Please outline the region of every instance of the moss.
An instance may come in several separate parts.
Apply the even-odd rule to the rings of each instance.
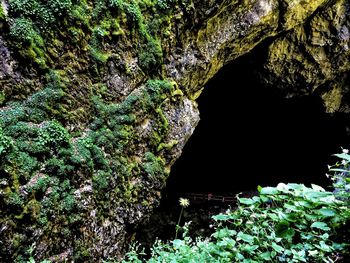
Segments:
[[[15,216],[16,219],[21,220],[30,220],[35,222],[38,218],[40,213],[40,206],[39,202],[34,199],[32,199],[25,205],[21,214],[17,216]]]
[[[160,143],[157,148],[157,150],[158,152],[164,149],[167,149],[168,150],[172,148],[177,144],[178,144],[178,141],[177,140],[173,140],[168,143]]]
[[[165,180],[167,176],[165,173],[165,168],[164,170],[165,163],[163,159],[162,161],[162,158],[156,156],[152,153],[150,152],[146,152],[144,157],[145,161],[143,162],[142,167],[149,177],[150,176],[153,180],[157,180],[161,179],[161,182]]]
[[[12,180],[8,182],[10,186],[7,193],[8,204],[16,209],[16,214],[9,210],[1,211],[5,218],[10,218],[15,221],[28,220],[28,224],[39,225],[48,230],[53,224],[59,227],[65,227],[63,221],[68,219],[72,226],[84,216],[77,211],[77,204],[74,194],[81,181],[91,179],[98,212],[102,215],[108,209],[107,205],[109,199],[116,195],[130,203],[138,202],[139,198],[138,194],[141,186],[134,183],[133,178],[143,174],[153,180],[165,180],[167,175],[164,160],[151,152],[146,153],[141,163],[132,159],[133,146],[138,139],[134,131],[136,124],[150,114],[159,116],[159,122],[155,124],[156,135],[160,139],[152,146],[155,153],[158,146],[166,135],[167,121],[161,109],[163,103],[171,98],[174,90],[174,83],[162,80],[149,80],[141,93],[129,95],[125,100],[119,103],[105,103],[99,96],[92,99],[95,109],[95,118],[88,131],[76,138],[57,120],[47,121],[57,100],[61,100],[63,84],[58,72],[51,72],[51,86],[35,94],[22,103],[13,104],[7,108],[0,110],[0,174],[11,175]],[[24,196],[20,194],[19,189],[25,186],[28,195]],[[163,144],[161,148],[166,148],[171,146]],[[21,233],[21,229],[17,229],[17,233]]]
[[[5,12],[2,5],[0,3],[0,21],[2,21],[6,19],[6,18]]]
[[[169,22],[170,12],[166,7],[174,6],[174,1],[137,1],[99,0],[95,1],[45,0],[10,1],[9,24],[9,37],[19,56],[24,57],[31,75],[32,65],[39,72],[42,89],[27,98],[23,96],[21,102],[12,102],[0,109],[0,180],[6,179],[6,186],[0,185],[0,189],[9,205],[1,211],[0,223],[14,222],[12,232],[26,237],[14,240],[10,236],[4,237],[7,243],[15,241],[17,247],[21,247],[13,257],[25,257],[26,241],[34,237],[22,227],[24,223],[27,229],[40,230],[43,239],[50,238],[53,251],[59,251],[61,246],[65,246],[61,240],[63,235],[65,241],[70,242],[67,237],[74,233],[78,242],[73,245],[76,258],[87,259],[91,256],[76,227],[86,216],[84,208],[75,197],[80,187],[88,182],[92,182],[91,198],[100,219],[109,215],[110,203],[124,199],[128,206],[140,203],[145,186],[136,179],[143,177],[153,181],[163,181],[167,174],[163,158],[156,148],[171,148],[170,144],[162,144],[168,130],[168,122],[162,110],[163,104],[174,96],[180,96],[181,92],[175,91],[174,83],[162,80],[149,80],[140,92],[135,92],[117,103],[115,96],[102,82],[107,60],[116,63],[124,57],[116,58],[115,54],[130,44],[126,38],[138,39],[140,45],[137,53],[127,55],[139,58],[139,64],[146,76],[159,75],[163,56],[159,26]],[[146,135],[149,152],[142,157],[143,149],[138,148],[140,138],[136,130],[143,119],[155,117],[153,128],[155,132]],[[155,11],[162,11],[161,15],[153,16]],[[0,106],[5,101],[0,94]],[[20,93],[25,87],[18,87]],[[6,248],[0,248],[1,254]],[[85,121],[85,125],[77,126]],[[130,75],[134,74],[132,67]]]
[[[103,171],[98,171],[98,172],[94,174],[92,179],[93,183],[93,187],[98,191],[103,191],[103,190],[108,188],[111,176],[111,174],[107,172]]]
[[[159,68],[162,63],[162,60],[163,56],[160,41],[153,38],[150,38],[148,42],[142,45],[141,50],[139,56],[139,62],[140,66],[144,71],[149,72],[155,71]]]

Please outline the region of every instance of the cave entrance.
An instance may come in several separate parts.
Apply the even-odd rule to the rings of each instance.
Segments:
[[[180,158],[175,162],[162,195],[160,206],[156,209],[148,222],[137,230],[137,240],[147,248],[158,238],[165,241],[174,238],[174,233],[181,208],[178,204],[178,197],[190,197],[191,204],[184,212],[181,224],[191,221],[190,233],[194,236],[208,236],[212,232],[208,227],[211,216],[235,205],[235,201],[227,202],[208,200],[209,196],[230,198],[234,200],[235,194],[242,192],[253,195],[258,186],[274,186],[281,182],[303,183],[307,185],[312,183],[327,187],[331,182],[326,179],[327,165],[333,163],[332,155],[348,145],[349,136],[347,131],[350,119],[348,114],[326,114],[321,99],[317,96],[306,96],[287,99],[278,88],[268,88],[263,86],[254,72],[264,51],[259,49],[226,66],[208,83],[198,101],[201,119],[193,134],[187,143]],[[202,197],[196,201],[191,198],[192,193]]]
[[[253,69],[257,67],[257,52],[261,56],[262,50],[242,57],[224,68],[208,83],[198,100],[198,104],[201,116],[201,120],[185,147],[182,155],[174,165],[167,183],[166,194],[173,194],[193,192],[212,193],[236,192],[254,190],[258,185],[265,186],[269,185],[274,186],[281,182],[291,182],[308,184],[313,183],[325,186],[330,184],[325,175],[327,171],[327,164],[333,162],[331,155],[340,151],[348,142],[347,130],[349,117],[341,113],[330,115],[325,112],[321,99],[315,95],[291,98],[287,99],[278,88],[268,88],[260,83],[258,78]]]

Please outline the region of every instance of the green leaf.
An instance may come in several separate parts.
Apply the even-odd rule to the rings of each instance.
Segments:
[[[288,191],[289,187],[285,184],[283,183],[279,183],[276,188],[278,189],[276,190],[283,191]]]
[[[300,209],[293,205],[291,205],[287,203],[285,204],[284,205],[285,208],[290,210],[293,211],[297,212],[302,211]]]
[[[224,228],[219,230],[213,234],[214,237],[218,239],[221,239],[225,237],[230,237],[236,234],[237,232],[235,230],[231,230],[226,227]]]
[[[271,199],[265,196],[261,195],[260,198],[263,203],[270,202],[271,200]]]
[[[296,213],[287,213],[285,219],[290,222],[296,222],[300,220],[300,215]]]
[[[287,187],[293,190],[302,190],[306,188],[305,185],[301,184],[290,183],[286,185],[289,186]]]
[[[257,189],[260,194],[262,187],[262,186],[258,185]]]
[[[251,198],[256,202],[260,203],[261,199],[259,198],[261,197],[255,196]]]
[[[335,154],[333,155],[339,158],[343,159],[349,162],[350,162],[350,155],[343,153],[339,154]]]
[[[264,260],[266,261],[270,261],[271,259],[271,253],[269,252],[265,252],[261,254],[260,253],[259,257]]]
[[[250,253],[254,251],[260,247],[257,245],[245,245],[243,248],[243,250],[249,252]]]
[[[261,189],[260,192],[262,194],[267,195],[271,195],[278,194],[279,192],[279,190],[277,188],[273,187],[265,187]]]
[[[324,240],[328,240],[329,238],[329,234],[326,233],[324,234],[320,237]]]
[[[268,216],[269,217],[274,221],[278,221],[279,219],[279,218],[276,214],[272,213],[268,214]]]
[[[226,220],[231,219],[231,216],[226,214],[219,214],[212,217],[215,221],[228,221]]]
[[[236,259],[240,260],[244,260],[245,258],[241,253],[237,253],[236,255]]]
[[[178,249],[185,244],[183,240],[177,239],[176,239],[172,241],[174,248],[174,249]]]
[[[289,222],[285,221],[281,221],[276,227],[276,234],[277,236],[282,238],[291,239],[295,234],[295,233],[294,229],[291,228]]]
[[[313,257],[314,256],[318,255],[319,253],[319,251],[317,250],[311,250],[309,251],[308,252],[309,256]]]
[[[320,186],[313,184],[311,184],[312,189],[316,191],[320,191],[323,192],[326,190]]]
[[[305,192],[305,197],[310,200],[314,202],[324,202],[328,203],[331,202],[333,195],[332,193],[328,192],[322,192],[310,191],[306,193]],[[331,197],[328,199],[326,198]]]
[[[244,232],[240,232],[237,234],[237,238],[242,240],[246,242],[251,244],[252,243],[254,242],[254,237],[250,235],[246,234],[242,233]]]
[[[317,209],[317,213],[318,213],[326,217],[331,217],[336,215],[337,214],[335,210],[327,208],[322,208],[318,210]]]
[[[322,222],[314,222],[311,226],[311,228],[315,228],[320,229],[326,231],[330,230],[330,229],[326,223]]]
[[[239,202],[243,204],[250,205],[254,204],[255,202],[253,199],[249,198],[238,198]]]
[[[326,252],[331,252],[332,249],[331,246],[327,245],[324,241],[320,241],[319,246],[315,246],[318,247],[322,250]]]
[[[310,202],[306,201],[299,201],[295,202],[297,204],[295,205],[299,205],[307,208],[312,208],[313,206]]]
[[[345,172],[350,173],[350,171],[344,169],[336,168],[332,168],[330,169],[329,170],[329,171],[338,172]]]
[[[6,152],[4,151],[5,149],[6,148],[0,145],[0,155],[2,152]]]
[[[283,247],[278,245],[274,242],[273,241],[271,245],[272,247],[276,252],[281,253],[285,250],[284,249]]]

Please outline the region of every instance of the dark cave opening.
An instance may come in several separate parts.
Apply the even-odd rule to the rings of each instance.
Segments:
[[[253,53],[239,59],[222,69],[207,85],[198,100],[201,119],[194,133],[185,146],[182,156],[175,163],[167,183],[166,193],[171,194],[193,192],[208,192],[212,193],[235,192],[253,190],[258,186],[276,185],[280,182],[291,182],[308,184],[312,183],[326,186],[330,184],[325,175],[327,171],[327,164],[333,162],[331,155],[340,151],[342,147],[346,147],[348,142],[348,115],[339,113],[333,115],[326,113],[320,97],[316,95],[297,97],[287,99],[278,88],[268,88],[262,85],[253,70],[257,63]]]
[[[262,47],[226,66],[208,83],[198,101],[201,119],[192,136],[187,143],[180,158],[173,165],[166,187],[163,191],[161,203],[147,222],[136,230],[136,239],[148,249],[157,238],[163,241],[173,239],[181,207],[178,203],[178,197],[190,197],[190,206],[185,209],[181,223],[192,221],[190,234],[194,236],[208,236],[212,233],[209,227],[212,216],[235,205],[235,194],[242,192],[246,195],[256,194],[257,186],[275,186],[280,182],[288,182],[320,185],[327,188],[332,183],[326,178],[327,165],[336,162],[332,154],[341,152],[341,147],[348,147],[349,115],[344,113],[326,114],[320,96],[315,95],[291,98],[287,99],[278,88],[268,88],[262,84],[255,70],[264,51]],[[209,195],[230,197],[234,201],[226,202],[205,199]],[[191,199],[190,193],[201,193],[204,198],[200,200]]]

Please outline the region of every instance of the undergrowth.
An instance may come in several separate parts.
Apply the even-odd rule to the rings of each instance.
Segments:
[[[344,231],[349,235],[349,230],[345,228],[345,224],[349,222],[350,216],[350,177],[349,172],[350,156],[345,149],[342,154],[335,155],[343,160],[330,167],[331,177],[334,182],[334,192],[329,192],[316,185],[310,187],[300,184],[279,184],[275,187],[258,188],[260,194],[251,198],[245,198],[237,197],[238,207],[225,213],[214,216],[215,226],[215,231],[210,238],[202,238],[192,239],[188,234],[189,222],[184,227],[183,238],[167,242],[157,241],[153,246],[151,255],[147,255],[135,244],[122,262],[126,263],[149,262],[239,262],[251,263],[256,262],[336,262],[342,259],[348,258],[349,244],[346,244],[344,239],[339,238],[339,232]]]

